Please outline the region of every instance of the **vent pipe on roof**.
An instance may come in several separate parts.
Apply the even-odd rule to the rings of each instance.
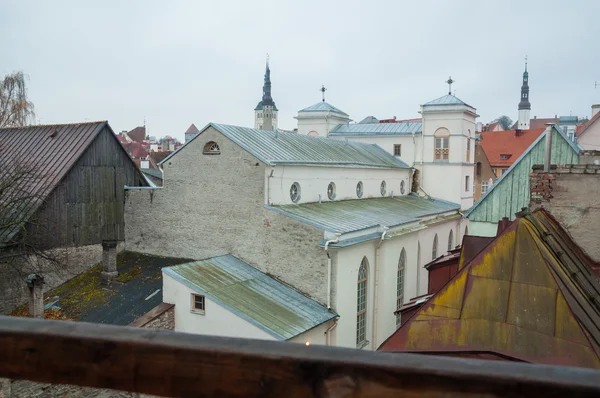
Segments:
[[[545,131],[546,141],[544,160],[544,172],[546,173],[550,171],[551,158],[552,144],[552,123],[546,123],[547,126]]]
[[[26,282],[30,292],[29,299],[29,313],[31,317],[36,318],[44,318],[43,290],[44,278],[37,274],[30,274],[27,278]]]

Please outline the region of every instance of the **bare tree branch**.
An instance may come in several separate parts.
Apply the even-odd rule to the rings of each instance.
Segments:
[[[28,98],[26,80],[26,75],[21,71],[17,71],[7,75],[0,81],[0,128],[6,127],[23,126],[32,123],[35,119],[34,104]]]

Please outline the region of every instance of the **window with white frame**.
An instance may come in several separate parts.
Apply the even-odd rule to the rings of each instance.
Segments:
[[[192,293],[191,296],[191,312],[197,313],[200,314],[205,314],[205,296],[203,295]]]
[[[489,187],[489,182],[487,181],[482,181],[481,184],[481,194],[485,194],[488,191]]]
[[[396,307],[398,311],[402,306],[404,302],[404,282],[405,278],[406,258],[406,253],[404,247],[402,249],[399,260],[397,274],[397,300]],[[398,313],[396,316],[396,325],[398,328],[401,324],[401,315]]]
[[[449,140],[450,132],[444,128],[439,128],[434,134],[435,147],[434,152],[434,161],[449,161]]]
[[[363,258],[358,272],[357,293],[357,321],[356,342],[357,348],[362,348],[368,343],[366,339],[367,311],[367,296],[368,274],[368,263],[366,258]]]
[[[216,142],[212,141],[206,143],[204,147],[203,153],[206,154],[214,155],[215,154],[220,154],[220,150],[219,146]]]

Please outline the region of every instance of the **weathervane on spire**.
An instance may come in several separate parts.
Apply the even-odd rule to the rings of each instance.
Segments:
[[[325,102],[325,91],[327,90],[323,84],[322,87],[320,90],[322,93],[322,101]]]
[[[528,56],[526,54],[525,59],[525,71],[527,71]]]
[[[449,79],[445,82],[449,85],[449,89],[448,94],[451,95],[452,95],[451,85],[456,81],[452,80],[451,76],[449,76]]]

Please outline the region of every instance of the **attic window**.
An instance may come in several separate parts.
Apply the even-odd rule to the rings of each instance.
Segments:
[[[328,186],[327,193],[328,197],[330,200],[334,200],[336,196],[335,182],[330,182]]]
[[[386,181],[382,181],[380,185],[380,192],[382,196],[385,196],[386,194]]]
[[[203,295],[196,294],[192,293],[191,296],[191,312],[201,314],[205,314],[205,296]]]
[[[512,155],[510,154],[501,154],[500,157],[500,159],[505,160],[509,159]]]
[[[356,190],[356,194],[358,198],[361,198],[363,195],[363,185],[362,181],[360,181],[357,183]]]
[[[214,155],[220,154],[220,149],[217,143],[213,141],[209,142],[204,146],[203,154]]]

